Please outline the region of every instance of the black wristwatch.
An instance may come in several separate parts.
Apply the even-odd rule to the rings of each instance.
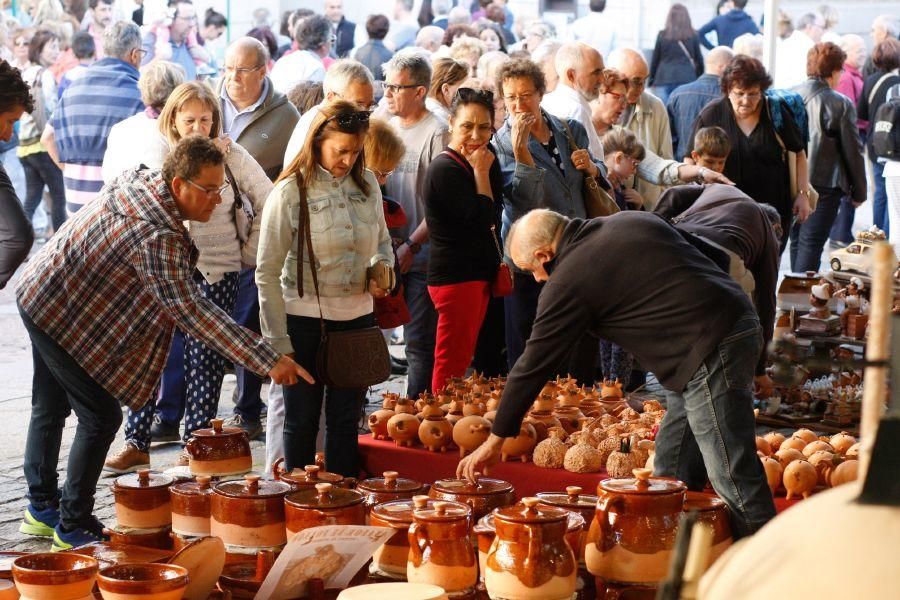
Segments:
[[[410,248],[410,252],[414,255],[419,253],[421,249],[421,244],[412,241],[410,237],[404,240],[404,244],[405,244]]]

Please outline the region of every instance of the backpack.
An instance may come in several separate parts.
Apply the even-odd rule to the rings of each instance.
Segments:
[[[877,157],[892,160],[900,160],[900,83],[888,90],[885,101],[876,111],[870,126],[872,149]]]

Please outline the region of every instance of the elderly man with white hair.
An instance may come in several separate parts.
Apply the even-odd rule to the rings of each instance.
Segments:
[[[553,92],[557,86],[559,79],[559,75],[556,70],[555,62],[558,51],[563,44],[555,40],[544,40],[531,54],[531,58],[540,68],[544,75],[547,93]]]
[[[886,39],[891,38],[900,38],[900,18],[895,15],[879,15],[873,20],[871,28],[872,47],[873,48]],[[862,71],[864,77],[868,77],[877,71],[870,54],[866,61]]]
[[[415,47],[430,53],[434,53],[441,47],[445,31],[439,27],[433,25],[429,25],[420,29],[415,38]]]

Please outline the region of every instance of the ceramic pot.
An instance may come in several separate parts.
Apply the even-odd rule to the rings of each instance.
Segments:
[[[407,566],[409,554],[409,545],[408,530],[413,521],[413,511],[417,509],[433,508],[434,501],[423,495],[418,495],[410,499],[391,501],[375,505],[369,516],[370,525],[391,528],[395,530],[391,538],[375,551],[372,558],[372,566],[370,570],[373,574],[394,579],[406,580]]]
[[[511,459],[517,459],[523,462],[527,462],[537,442],[537,437],[534,426],[524,421],[520,427],[519,434],[515,437],[505,439],[501,447],[501,460],[504,462]]]
[[[104,533],[109,536],[111,543],[162,549],[169,550],[173,548],[172,528],[168,525],[164,527],[149,529],[134,529],[118,527],[114,529],[104,529]]]
[[[179,600],[183,597],[188,581],[188,572],[185,568],[173,565],[156,563],[145,563],[141,564],[123,564],[105,568],[100,571],[97,578],[97,583],[104,600]]]
[[[289,538],[301,530],[324,525],[364,525],[366,516],[363,493],[357,491],[334,487],[328,483],[319,483],[314,488],[291,493],[284,499],[286,531]]]
[[[468,453],[473,451],[483,443],[489,436],[491,428],[491,422],[484,417],[477,415],[471,415],[459,419],[453,427],[452,432],[453,441],[460,448],[460,457],[464,456]]]
[[[298,491],[302,489],[309,489],[314,488],[317,483],[330,483],[337,487],[348,487],[343,476],[336,473],[331,473],[316,465],[306,465],[303,469],[295,468],[289,473],[280,467],[284,463],[284,459],[277,459],[272,466],[272,474],[274,478],[282,481],[290,485],[293,491]]]
[[[231,481],[217,484],[211,497],[211,535],[219,537],[226,545],[255,548],[268,547],[278,547],[286,544],[285,525],[284,496],[292,489],[287,483],[276,481],[260,481],[259,475],[246,475],[243,481]]]
[[[671,479],[651,478],[649,469],[634,469],[635,479],[605,479],[598,484],[599,499],[595,516],[588,533],[585,546],[585,558],[588,572],[609,582],[627,584],[657,584],[667,575],[674,546],[678,523],[683,508],[686,487],[682,482]]]
[[[233,475],[239,475],[249,472],[252,468],[252,459],[247,432],[240,428],[234,427],[223,427],[223,419],[211,419],[211,428],[196,430],[191,438],[184,447],[190,456],[189,467],[192,475],[228,476]]]
[[[515,494],[512,485],[507,482],[495,479],[479,477],[474,484],[464,479],[445,479],[436,481],[432,486],[429,492],[429,496],[434,499],[464,503],[472,509],[473,517],[473,522],[490,513],[493,509],[513,504],[515,500]]]
[[[118,526],[122,528],[135,528],[150,529],[164,527],[171,524],[171,508],[168,488],[173,484],[174,479],[168,475],[153,473],[148,469],[140,469],[136,472],[120,476],[114,481],[112,488],[115,499],[115,509]]]
[[[226,565],[218,579],[219,586],[223,591],[227,592],[235,599],[250,599],[254,598],[275,561],[275,554],[270,551],[258,551],[256,560],[234,563]]]
[[[418,430],[420,423],[414,414],[397,412],[388,422],[388,434],[395,443],[400,446],[412,446],[418,440]]]
[[[477,563],[470,535],[471,509],[456,502],[436,501],[431,508],[416,509],[413,513],[413,522],[408,531],[409,555],[407,566],[407,580],[412,583],[423,583],[441,586],[451,597],[473,593],[477,578]]]
[[[197,476],[194,481],[190,481],[174,484],[169,489],[172,519],[172,531],[177,534],[183,536],[201,537],[210,535],[210,510],[212,490],[210,476]]]
[[[698,521],[708,526],[713,532],[713,545],[710,553],[708,565],[712,564],[732,543],[732,534],[730,522],[730,515],[727,505],[718,497],[700,492],[687,491],[684,504],[684,511],[698,510]]]
[[[554,427],[563,428],[560,420],[549,411],[531,411],[526,417],[524,421],[533,425],[538,434],[538,441],[543,441],[548,435],[548,431]]]
[[[490,597],[512,600],[568,600],[575,593],[577,580],[577,562],[573,550],[566,539],[569,512],[564,510],[540,504],[538,498],[530,497],[522,500],[520,505],[496,509],[493,514],[496,536],[486,560],[485,586]]]
[[[384,440],[388,439],[388,435],[387,424],[391,417],[392,417],[396,414],[394,410],[386,407],[376,411],[369,415],[368,420],[370,430],[373,436],[377,440]]]
[[[454,427],[442,414],[438,417],[426,417],[421,423],[418,429],[418,436],[423,445],[431,452],[439,451],[444,452],[452,441],[452,435]]]
[[[415,480],[400,477],[396,471],[385,471],[382,477],[370,478],[359,482],[356,489],[365,496],[364,504],[367,512],[371,510],[376,504],[397,500],[408,500],[423,492],[423,485]]]
[[[39,553],[17,557],[12,564],[12,576],[20,593],[31,600],[79,600],[90,594],[99,569],[99,562],[94,558],[82,555],[69,553]]]
[[[585,418],[578,406],[569,406],[559,406],[554,410],[553,415],[556,416],[567,435],[571,434],[579,429],[581,425],[581,420]]]
[[[576,544],[571,544],[580,562],[584,564],[584,543],[590,523],[593,521],[598,500],[598,496],[582,493],[582,488],[578,486],[567,486],[565,493],[551,492],[540,492],[536,494],[542,504],[563,509],[581,516],[584,520],[585,526]]]

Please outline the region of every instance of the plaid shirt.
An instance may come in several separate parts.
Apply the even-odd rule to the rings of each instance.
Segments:
[[[103,189],[100,195],[65,223],[58,233],[34,256],[23,273],[17,291],[18,302],[38,327],[51,337],[112,395],[136,411],[152,398],[165,363],[176,325],[229,359],[265,375],[276,363],[280,355],[258,336],[235,324],[226,313],[202,296],[193,279],[199,252],[191,241],[176,204],[158,170],[129,170]]]

